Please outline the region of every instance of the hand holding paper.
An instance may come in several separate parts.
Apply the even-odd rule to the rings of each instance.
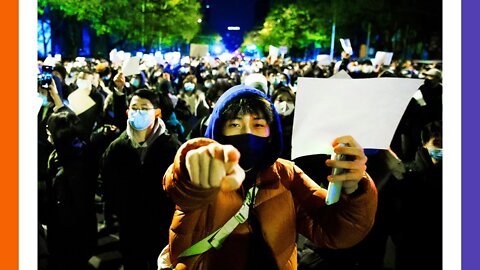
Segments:
[[[350,39],[340,39],[341,45],[344,51],[350,55],[354,54],[353,53],[353,49],[350,42]]]
[[[366,164],[367,158],[364,153],[362,148],[355,140],[352,136],[345,136],[336,138],[332,144],[335,154],[339,154],[346,155],[352,157],[353,161],[338,161],[330,159],[326,161],[326,166],[340,168],[347,170],[347,173],[336,175],[332,175],[328,177],[328,181],[351,181],[358,182],[363,176],[366,169]]]
[[[390,145],[392,138],[400,120],[413,94],[424,81],[420,80],[399,78],[352,79],[343,78],[343,76],[336,79],[304,78],[299,78],[298,88],[296,98],[295,114],[292,138],[292,159],[303,156],[318,154],[332,154],[332,138],[342,138],[346,133],[355,138],[355,143],[350,145],[351,147],[361,149],[357,141],[365,148],[380,149],[387,149]],[[331,179],[341,181],[350,180],[347,174],[343,176],[339,175]],[[356,166],[352,174],[360,174],[361,168]],[[350,144],[352,142],[336,139],[340,141],[333,144],[344,143]],[[361,157],[357,155],[358,165],[361,166]],[[351,190],[356,189],[354,182]],[[348,166],[354,166],[350,162]]]
[[[329,184],[326,202],[328,204],[332,204],[338,201],[342,187],[346,194],[350,194],[356,191],[358,187],[358,183],[362,178],[366,170],[366,164],[367,158],[364,153],[362,147],[357,143],[353,137],[349,136],[344,136],[335,139],[332,144],[334,152],[331,159],[326,160],[326,165],[333,168],[332,175],[328,176]],[[334,157],[345,157],[340,159]]]
[[[123,63],[122,69],[124,76],[129,76],[137,74],[140,74],[140,69],[139,58],[135,56],[130,58]]]
[[[115,87],[120,91],[122,91],[126,83],[126,80],[124,75],[123,72],[120,71],[120,72],[116,74],[113,81],[114,81]]]

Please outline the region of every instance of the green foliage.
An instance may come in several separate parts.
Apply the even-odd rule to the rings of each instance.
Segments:
[[[191,43],[202,44],[213,44],[218,43],[222,41],[222,36],[217,33],[213,34],[197,35],[191,40]]]
[[[189,42],[196,34],[199,31],[200,27],[197,21],[201,17],[200,12],[200,4],[198,0],[110,0],[106,1],[98,0],[39,0],[39,15],[43,14],[46,7],[48,7],[53,10],[61,10],[66,17],[73,17],[80,21],[88,21],[96,32],[97,35],[112,34],[125,37],[132,42],[138,42],[147,48],[157,45],[170,45],[176,42]]]
[[[321,42],[328,42],[329,38],[328,27],[328,23],[325,19],[315,15],[308,9],[302,8],[298,5],[291,4],[287,6],[277,6],[272,9],[265,20],[261,29],[255,30],[247,33],[243,45],[253,43],[260,47],[267,52],[269,45],[277,46],[286,46],[289,48],[296,48],[303,49],[313,44],[317,45]]]

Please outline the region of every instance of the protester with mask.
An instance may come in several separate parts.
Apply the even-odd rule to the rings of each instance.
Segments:
[[[149,88],[148,82],[147,81],[146,76],[144,71],[141,71],[139,74],[135,74],[130,78],[129,83],[130,87],[134,90],[133,91],[144,88]]]
[[[127,128],[118,138],[113,141],[104,153],[101,163],[101,175],[104,185],[105,213],[113,213],[118,217],[120,241],[120,249],[125,270],[149,270],[156,269],[156,258],[168,241],[168,230],[171,220],[174,206],[163,190],[161,179],[158,178],[158,174],[163,174],[171,163],[180,144],[176,137],[167,133],[164,123],[161,118],[161,110],[159,106],[158,96],[150,90],[141,89],[134,92],[129,102]],[[113,218],[106,215],[107,226],[111,226]]]
[[[197,80],[195,76],[196,75],[188,75],[183,81],[183,91],[179,94],[179,98],[184,100],[188,105],[191,113],[196,116],[197,112],[198,106],[204,106],[208,107],[205,102],[205,97],[204,93],[200,90],[197,89]]]
[[[425,103],[423,107],[424,111],[425,119],[426,123],[434,121],[442,121],[443,94],[442,77],[442,72],[436,68],[432,68],[425,73],[425,80],[423,85],[419,89],[421,93],[423,99]]]
[[[205,93],[210,89],[212,89],[212,86],[213,88],[216,82],[211,75],[207,75],[204,79],[204,89]]]
[[[342,70],[344,70],[347,72],[349,72],[349,70],[348,66],[351,60],[350,61],[351,54],[345,51],[342,51],[341,54],[341,61],[335,63],[333,73],[335,74]]]
[[[206,100],[209,106],[209,114],[199,119],[196,124],[192,129],[189,135],[188,134],[188,139],[200,137],[204,135],[210,121],[211,115],[216,102],[222,94],[233,86],[227,81],[222,80],[217,83],[210,89],[206,92]]]
[[[115,75],[112,82],[109,87],[111,92],[105,99],[104,111],[104,115],[105,123],[113,125],[121,131],[125,131],[127,124],[127,118],[126,111],[128,107],[128,99],[129,95],[134,91],[126,85],[126,79],[122,71]]]
[[[67,71],[64,66],[60,63],[57,63],[53,68],[52,75],[56,76],[59,79],[60,83],[59,85],[61,89],[61,96],[63,99],[67,99],[69,94],[74,90],[70,87],[70,86],[66,84],[65,79],[67,76]]]
[[[46,129],[48,119],[52,113],[53,113],[63,106],[63,102],[59,94],[56,80],[52,79],[51,83],[48,85],[48,89],[43,88],[38,84],[38,102],[40,103],[37,118],[37,171],[39,194],[39,212],[38,214],[40,222],[44,222],[45,216],[46,202],[43,195],[45,192],[46,184],[46,180],[48,177],[48,161],[50,155],[54,149],[52,144],[48,141],[48,137]],[[55,74],[52,78],[56,78]]]
[[[196,123],[200,119],[209,113],[208,109],[208,105],[205,99],[205,94],[201,90],[197,89],[197,80],[195,75],[187,75],[183,81],[183,88],[178,96],[179,99],[183,101],[187,104],[190,115],[186,120],[178,114],[177,115],[182,122],[186,133],[188,134]],[[177,104],[181,106],[181,102]]]
[[[103,125],[104,118],[103,115],[104,101],[104,97],[99,93],[98,88],[100,86],[95,87],[93,84],[94,78],[94,74],[87,70],[83,70],[85,71],[80,72],[76,81],[77,88],[74,92],[79,91],[83,92],[94,101],[94,105],[89,108],[83,112],[79,113],[78,116],[81,120],[81,125],[86,138],[90,136],[94,130]]]
[[[260,91],[243,85],[233,87],[223,94],[215,105],[205,137],[187,141],[178,151],[173,164],[164,175],[164,187],[178,206],[171,226],[169,246],[162,255],[169,255],[174,269],[297,269],[296,237],[299,232],[319,245],[334,248],[344,248],[356,244],[367,234],[373,223],[377,203],[375,186],[365,171],[366,158],[361,147],[351,136],[332,138],[335,152],[352,155],[356,161],[341,162],[329,160],[325,164],[330,167],[340,167],[350,170],[344,175],[328,176],[330,180],[343,181],[344,191],[339,202],[331,207],[325,204],[326,191],[319,186],[290,161],[279,159],[283,143],[279,117],[273,103]],[[221,237],[191,247],[223,226],[229,219],[237,227],[226,226],[233,230],[219,247],[206,250],[200,246],[209,247],[223,241]],[[341,147],[338,143],[347,143],[349,147]]]
[[[280,71],[274,68],[270,68],[272,69],[267,70],[266,77],[268,81],[268,85],[267,96],[270,98],[274,90],[278,86],[280,82],[280,77],[279,79],[278,75],[280,72]]]
[[[279,86],[288,87],[290,87],[291,86],[290,81],[290,75],[289,77],[288,73],[283,72],[278,74],[279,80]]]
[[[289,160],[291,159],[291,151],[292,135],[294,114],[295,102],[295,93],[288,87],[280,87],[273,93],[272,98],[276,110],[280,116],[280,120],[282,129],[283,139],[284,145],[282,153],[280,157]]]
[[[403,188],[402,192],[409,195],[404,197],[403,196],[401,222],[400,226],[401,230],[400,241],[398,247],[397,269],[442,269],[442,206],[442,160],[443,156],[442,145],[442,121],[436,121],[428,124],[421,130],[421,139],[423,146],[418,148],[414,161],[405,162],[405,174],[402,183]]]

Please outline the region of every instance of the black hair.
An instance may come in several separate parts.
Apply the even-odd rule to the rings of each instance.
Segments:
[[[75,142],[80,142],[82,137],[82,132],[80,123],[80,119],[77,115],[72,112],[68,110],[62,110],[51,114],[47,121],[47,129],[51,134],[55,148],[60,156],[66,157],[72,154],[72,149],[74,146]]]
[[[442,147],[442,121],[434,121],[429,123],[422,129],[421,134],[421,140],[423,145],[424,145],[433,138],[434,139],[433,144],[438,147]]]
[[[291,83],[290,75],[287,73],[283,72],[278,74],[281,74],[279,75],[285,77],[287,80],[287,85]]]
[[[62,77],[62,80],[65,80],[66,76],[67,76],[67,72],[65,67],[61,64],[57,64],[53,67],[53,71],[57,71]]]
[[[221,95],[233,86],[232,84],[227,81],[219,80],[211,87],[213,88],[208,89],[205,96],[207,101],[214,102],[216,102]]]
[[[271,105],[269,101],[262,97],[258,95],[248,95],[235,99],[234,99],[227,104],[223,110],[220,116],[220,122],[222,127],[228,120],[236,119],[235,118],[243,116],[247,114],[254,114],[263,116],[269,125],[272,125],[274,118],[274,113]]]
[[[174,108],[173,103],[167,92],[157,92],[159,103],[159,107],[161,110],[161,116],[162,120],[167,121],[170,117],[172,113],[173,111],[174,113]]]
[[[159,108],[160,102],[159,104],[159,99],[158,95],[154,92],[145,88],[142,88],[137,90],[130,96],[129,103],[129,105],[131,101],[134,96],[137,96],[143,99],[145,99],[149,100],[152,104],[154,108]]]
[[[157,93],[158,92],[162,94],[172,93],[173,92],[173,88],[171,82],[165,79],[161,78],[158,82],[156,86]]]
[[[274,90],[271,99],[274,103],[276,99],[281,93],[285,93],[291,96],[294,102],[295,102],[295,98],[296,98],[295,94],[291,88],[289,87],[282,86]]]

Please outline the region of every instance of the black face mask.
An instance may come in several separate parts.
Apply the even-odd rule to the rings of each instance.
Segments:
[[[239,164],[244,170],[248,171],[253,168],[259,166],[262,162],[266,153],[269,137],[262,137],[246,133],[248,134],[244,134],[229,136],[224,136],[224,143],[233,145],[241,154]]]

